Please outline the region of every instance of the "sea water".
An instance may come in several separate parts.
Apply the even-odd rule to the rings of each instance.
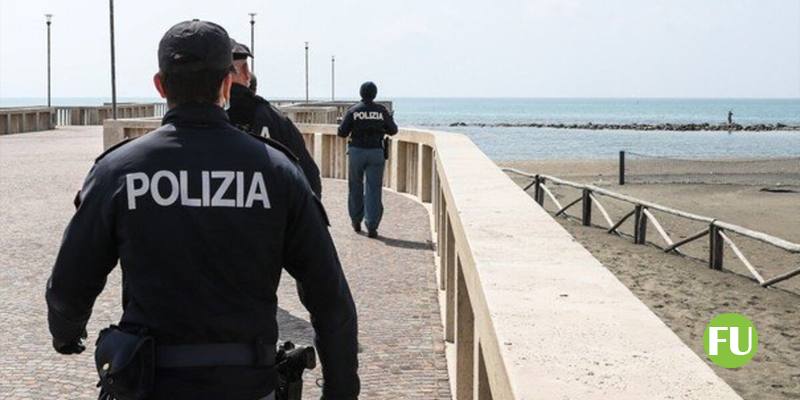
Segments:
[[[542,128],[452,127],[447,125],[456,122],[495,124],[502,123],[530,123],[534,122],[569,123],[723,123],[727,121],[728,111],[732,111],[734,123],[753,124],[758,123],[800,125],[800,99],[395,99],[394,104],[395,114],[400,124],[462,133],[468,136],[493,160],[574,159],[607,159],[617,157],[620,150],[663,156],[698,158],[800,157],[800,131],[740,132],[675,132],[616,130],[591,130]]]
[[[663,156],[702,158],[729,158],[800,157],[800,131],[738,132],[699,132],[556,129],[552,128],[450,127],[455,122],[494,124],[503,123],[652,123],[725,123],[729,111],[733,112],[734,122],[742,124],[775,124],[800,125],[800,99],[395,99],[394,103],[395,115],[400,125],[451,131],[466,134],[493,160],[570,159],[605,159],[617,157],[620,150]]]
[[[775,124],[800,125],[800,99],[457,99],[435,98],[393,98],[396,119],[400,125],[458,132],[469,136],[487,155],[496,160],[614,158],[620,150],[663,156],[702,158],[729,158],[800,157],[800,131],[740,132],[674,132],[614,130],[581,130],[542,128],[450,127],[455,122],[494,124],[501,123],[677,123],[725,123],[729,111],[733,112],[734,122],[742,124]],[[98,105],[111,100],[107,98],[53,98],[53,105]],[[44,99],[29,98],[25,99],[0,98],[0,107],[44,104]],[[145,102],[162,101],[156,98],[119,98],[120,102],[140,101]]]

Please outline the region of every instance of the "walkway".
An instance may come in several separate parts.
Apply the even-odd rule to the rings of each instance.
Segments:
[[[98,127],[66,127],[56,131],[2,136],[0,142],[0,315],[2,322],[0,338],[0,399],[36,399],[51,398],[96,399],[96,375],[92,362],[93,340],[88,350],[79,356],[60,356],[52,350],[46,324],[44,288],[64,228],[73,211],[72,200],[94,158],[102,149],[102,130]],[[389,193],[385,195],[387,212],[379,240],[372,240],[351,231],[346,213],[346,184],[326,179],[323,198],[333,225],[332,231],[359,310],[362,393],[363,399],[450,399],[427,214],[421,205],[403,196]],[[313,335],[306,313],[297,300],[293,283],[286,273],[279,292],[281,337],[302,344],[309,344]],[[88,328],[90,338],[95,338],[99,330],[118,319],[120,310],[119,269],[111,274],[107,288],[98,299]],[[319,399],[319,390],[313,383],[319,376],[319,368],[306,376],[305,399]]]

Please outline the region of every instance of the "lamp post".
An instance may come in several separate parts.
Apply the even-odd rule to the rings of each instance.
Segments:
[[[305,102],[308,103],[309,101],[309,43],[307,40],[305,43]]]
[[[254,33],[255,17],[257,14],[253,12],[252,12],[248,14],[250,17],[251,33],[250,50],[252,55],[256,54],[255,53],[254,42]],[[255,72],[254,63],[254,56],[251,60],[251,69],[253,73]]]
[[[47,33],[47,108],[51,107],[51,23],[53,14],[45,14],[46,19]]]
[[[112,116],[115,121],[117,118],[117,109],[116,92],[115,69],[115,46],[114,23],[114,4],[113,0],[109,0],[110,24],[110,38],[111,60],[111,74],[112,96]]]
[[[332,55],[331,60],[331,101],[335,101],[335,55]]]

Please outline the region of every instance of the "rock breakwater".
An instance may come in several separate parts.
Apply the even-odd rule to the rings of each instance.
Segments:
[[[480,123],[455,122],[448,125],[450,127],[489,127],[493,128],[504,127],[514,128],[518,127],[539,128],[572,129],[599,130],[626,130],[649,131],[800,131],[800,125],[788,125],[780,123],[768,124],[750,124],[746,125],[736,124],[687,123],[660,123],[656,124],[644,123],[604,123],[596,124],[591,122],[585,123]]]

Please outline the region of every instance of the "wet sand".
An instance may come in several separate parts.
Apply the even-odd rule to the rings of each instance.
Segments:
[[[708,253],[708,238],[699,239],[683,248],[688,257],[666,254],[654,246],[633,245],[631,237],[612,235],[597,227],[583,227],[576,219],[556,218],[564,227],[670,327],[691,348],[704,359],[702,337],[705,325],[714,315],[725,312],[739,312],[751,318],[759,331],[759,352],[750,364],[734,371],[709,365],[745,399],[800,399],[800,276],[788,280],[773,289],[761,288],[726,246],[724,271],[710,270],[705,260]],[[774,186],[774,182],[759,183],[766,173],[783,180],[791,177],[795,161],[787,160],[766,164],[750,170],[741,167],[730,176],[717,175],[718,180],[733,184],[674,184],[660,183],[617,185],[617,163],[613,161],[530,161],[499,164],[535,173],[543,173],[575,181],[590,183],[674,208],[711,217],[777,236],[796,243],[800,242],[800,193],[782,193],[762,192],[761,188]],[[793,254],[732,234],[732,238],[765,279],[800,266],[800,254]],[[704,228],[703,224],[654,213],[675,242]],[[614,221],[633,208],[628,204],[602,197],[601,201]],[[578,190],[556,186],[554,192],[562,205],[580,196]],[[663,242],[651,225],[647,237],[663,247]],[[603,228],[608,224],[596,210],[592,221]],[[657,177],[660,166],[655,162],[646,167]],[[632,222],[625,222],[623,232],[632,233]],[[547,200],[544,207],[553,212],[555,207]],[[577,207],[569,212],[577,217],[581,210]],[[514,178],[520,184],[526,183],[525,179]],[[681,173],[672,173],[674,179]],[[782,188],[795,188],[784,184]]]

